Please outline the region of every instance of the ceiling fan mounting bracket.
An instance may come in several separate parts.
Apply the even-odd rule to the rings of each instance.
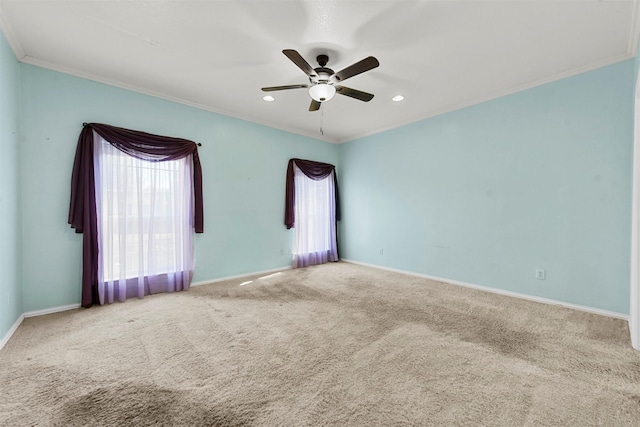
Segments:
[[[326,64],[327,64],[329,59],[327,55],[323,54],[321,54],[316,57],[317,61],[321,68],[324,68]]]

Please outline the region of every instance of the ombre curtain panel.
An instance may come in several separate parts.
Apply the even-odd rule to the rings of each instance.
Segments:
[[[285,225],[289,228],[294,228],[294,244],[292,262],[294,268],[324,263],[339,260],[337,237],[337,221],[339,217],[337,180],[334,166],[329,164],[299,159],[290,159],[287,171],[285,217]]]
[[[94,132],[96,206],[98,229],[98,296],[100,305],[133,297],[141,298],[149,294],[187,290],[193,274],[194,262],[193,237],[193,188],[192,155],[180,159],[157,162],[150,162],[133,157],[118,149]]]
[[[185,139],[150,134],[145,132],[126,129],[99,123],[84,124],[78,140],[72,173],[70,202],[68,222],[78,233],[83,233],[82,306],[87,307],[100,303],[99,290],[99,240],[96,195],[95,145],[94,136],[99,136],[123,153],[149,163],[172,161],[187,158],[191,163],[190,170],[192,182],[192,198],[193,208],[188,221],[194,233],[202,233],[204,226],[202,187],[202,172],[196,143]]]

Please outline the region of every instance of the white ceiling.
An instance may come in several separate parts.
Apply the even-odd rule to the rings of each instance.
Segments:
[[[607,0],[399,1],[116,1],[0,0],[0,26],[19,61],[60,71],[332,142],[344,142],[612,63],[634,57],[640,29],[637,0]],[[372,54],[380,61],[380,67],[347,80],[343,85],[375,94],[369,103],[338,95],[316,112],[308,112],[310,99],[306,89],[275,92],[276,102],[263,102],[261,87],[307,83],[307,76],[281,53],[283,49],[296,49],[315,68],[318,53],[329,54],[329,68],[337,71]],[[397,93],[407,97],[400,103],[390,101]]]

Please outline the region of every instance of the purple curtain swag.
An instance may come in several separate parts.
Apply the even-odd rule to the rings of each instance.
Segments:
[[[289,230],[295,226],[295,198],[294,175],[294,164],[309,178],[315,180],[321,180],[327,177],[333,171],[335,172],[335,166],[330,164],[294,158],[289,160],[287,169],[286,178],[285,213],[284,223]],[[336,221],[340,220],[340,213],[338,193],[338,187],[336,174],[334,173],[334,181],[336,208]]]
[[[94,131],[122,152],[142,160],[158,162],[180,159],[192,154],[194,177],[194,228],[196,233],[203,233],[203,215],[202,172],[196,143],[185,139],[162,136],[96,123],[84,124],[78,140],[71,180],[71,196],[68,222],[77,233],[83,233],[82,307],[89,307],[99,302],[97,290],[98,282],[98,242],[94,168],[94,146],[93,135]]]
[[[294,158],[289,160],[287,169],[286,178],[285,213],[284,223],[289,230],[295,226],[295,198],[294,175],[294,164],[309,178],[315,180],[321,180],[327,177],[333,170],[335,173],[335,166],[330,164]],[[340,220],[340,213],[337,177],[334,172],[334,181],[336,208],[336,221]]]

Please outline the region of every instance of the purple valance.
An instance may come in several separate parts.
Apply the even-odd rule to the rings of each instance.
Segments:
[[[289,160],[287,169],[286,180],[285,211],[285,216],[284,223],[288,229],[293,228],[295,224],[295,198],[294,175],[294,164],[308,177],[314,180],[320,180],[326,178],[333,170],[336,207],[336,220],[340,220],[340,215],[337,178],[335,171],[335,166],[330,164],[294,158]]]
[[[98,263],[97,217],[95,196],[94,151],[93,131],[95,132],[118,149],[127,154],[146,161],[156,162],[181,159],[191,154],[193,159],[194,203],[194,228],[196,233],[203,233],[203,218],[202,172],[196,142],[184,139],[155,135],[139,131],[130,130],[99,123],[85,124],[78,140],[71,180],[71,195],[68,222],[78,233],[83,233],[82,307],[88,307],[97,302]]]

